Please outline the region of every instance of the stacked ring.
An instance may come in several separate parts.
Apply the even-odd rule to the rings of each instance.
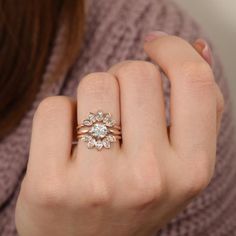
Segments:
[[[121,139],[121,127],[120,125],[116,125],[115,121],[110,113],[105,113],[99,110],[95,113],[90,112],[87,118],[83,120],[82,124],[78,124],[77,129],[77,136],[78,140],[81,140],[87,143],[87,147],[90,149],[95,148],[100,151],[103,148],[110,149],[111,147],[111,143],[116,142],[116,141]]]

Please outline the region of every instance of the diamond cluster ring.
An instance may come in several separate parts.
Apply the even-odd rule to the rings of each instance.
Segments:
[[[118,125],[116,125],[115,121],[110,113],[105,113],[101,111],[97,111],[97,113],[94,113],[90,112],[88,116],[82,123],[77,126],[77,138],[87,143],[87,147],[90,149],[95,148],[100,151],[103,148],[110,149],[111,147],[111,143],[115,142],[120,139],[121,139],[121,127]]]

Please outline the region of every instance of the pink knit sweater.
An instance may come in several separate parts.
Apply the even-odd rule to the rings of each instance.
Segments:
[[[191,42],[199,37],[205,37],[195,22],[174,4],[167,0],[90,0],[89,5],[87,23],[87,30],[83,49],[78,56],[78,58],[71,71],[65,75],[61,75],[60,80],[50,85],[48,81],[61,55],[61,41],[63,33],[59,34],[55,43],[54,50],[46,70],[41,88],[31,108],[25,115],[16,130],[0,142],[0,236],[13,236],[17,235],[14,223],[14,209],[22,178],[27,164],[32,118],[35,110],[41,100],[46,97],[61,94],[69,96],[74,96],[80,78],[86,74],[96,71],[105,71],[113,64],[126,59],[137,59],[146,60],[147,57],[142,48],[142,39],[149,30],[162,30],[182,37]],[[213,49],[214,61],[213,67],[216,80],[220,87],[225,98],[225,112],[223,116],[221,129],[218,141],[217,152],[217,164],[214,178],[206,190],[198,197],[181,213],[161,231],[156,235],[167,236],[232,236],[236,234],[236,152],[230,102],[229,93],[219,60]],[[165,96],[167,107],[167,120],[169,120],[169,84],[165,80],[164,87]]]

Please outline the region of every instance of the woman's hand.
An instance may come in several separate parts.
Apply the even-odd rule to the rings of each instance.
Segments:
[[[174,36],[162,36],[145,43],[144,47],[146,52],[165,72],[171,83],[171,126],[168,133],[165,116],[165,109],[160,72],[155,65],[144,61],[125,61],[113,66],[108,72],[94,73],[85,76],[79,84],[77,96],[77,122],[75,117],[76,105],[69,97],[51,97],[46,99],[40,104],[34,117],[30,155],[26,175],[22,183],[21,189],[16,208],[16,223],[18,231],[21,236],[89,236],[93,235],[106,236],[149,236],[164,225],[180,211],[207,186],[213,174],[216,152],[216,141],[223,109],[223,98],[216,83],[210,66],[194,48],[184,40]],[[80,141],[75,149],[71,150],[72,137],[76,122],[80,123],[86,117],[89,112],[95,112],[99,109],[111,113],[117,122],[122,124],[122,143],[113,143],[111,149],[96,150],[87,148],[85,143]]]

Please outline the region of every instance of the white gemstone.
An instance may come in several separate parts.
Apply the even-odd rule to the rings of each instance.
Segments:
[[[110,148],[111,146],[110,142],[106,139],[103,139],[103,146],[106,148]]]
[[[88,148],[93,148],[95,146],[96,142],[96,140],[95,139],[91,139],[88,143],[88,145],[87,143]]]
[[[103,112],[102,111],[98,111],[96,117],[97,122],[98,121],[102,121],[103,119]]]
[[[92,128],[91,128],[89,132],[95,137],[100,138],[102,138],[106,136],[108,132],[108,127],[107,129],[106,125],[98,123],[96,124],[94,124]]]
[[[89,135],[85,135],[80,139],[86,142],[88,142],[93,138]]]
[[[88,118],[88,120],[92,121],[90,122],[95,122],[96,121],[96,117],[95,114],[91,113],[89,113]]]
[[[113,119],[110,119],[105,122],[106,126],[110,127],[114,126],[115,122]]]
[[[104,123],[111,119],[111,114],[109,113],[108,112],[103,120]]]
[[[87,119],[83,121],[83,124],[86,126],[91,126],[92,125],[92,121]]]
[[[98,150],[101,150],[103,146],[103,142],[101,140],[97,140],[99,141],[96,141],[95,145]]]
[[[113,135],[109,135],[105,138],[110,142],[115,142],[116,141],[116,137]]]

